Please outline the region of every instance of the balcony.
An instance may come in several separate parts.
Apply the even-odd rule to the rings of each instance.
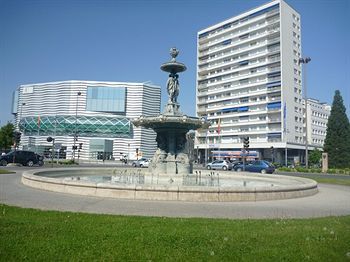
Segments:
[[[277,87],[269,88],[267,89],[267,93],[274,93],[278,91],[281,91],[281,87],[279,86],[275,86]]]
[[[281,112],[281,108],[268,108],[267,111],[268,114],[279,112]]]
[[[280,37],[274,37],[276,38],[274,38],[269,39],[268,37],[267,42],[267,44],[270,44],[275,43],[279,41],[280,41]],[[270,30],[269,33],[271,33]]]
[[[267,122],[270,124],[277,123],[281,123],[281,118],[269,118]]]
[[[266,17],[269,17],[279,13],[279,9],[276,9],[272,10],[267,13],[266,12]]]
[[[280,96],[278,97],[274,97],[268,98],[268,102],[272,102],[281,101],[281,97]]]
[[[268,137],[267,142],[274,142],[272,143],[278,142],[282,142],[282,139],[280,138],[269,138]]]

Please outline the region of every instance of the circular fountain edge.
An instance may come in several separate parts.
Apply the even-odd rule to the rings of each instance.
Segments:
[[[28,186],[44,190],[72,194],[100,197],[106,197],[124,199],[147,200],[182,201],[215,202],[255,201],[275,200],[304,197],[313,195],[318,192],[317,183],[310,179],[297,177],[273,175],[266,175],[248,174],[240,175],[236,173],[232,174],[224,174],[225,178],[234,178],[243,177],[249,179],[253,178],[266,179],[286,179],[294,182],[282,188],[278,187],[274,188],[268,187],[251,188],[243,187],[207,187],[191,186],[167,185],[149,185],[98,183],[75,180],[63,180],[62,178],[48,177],[42,175],[54,172],[68,172],[78,175],[83,175],[82,171],[96,174],[98,171],[109,172],[112,176],[116,169],[107,168],[67,169],[59,169],[49,169],[38,171],[34,170],[24,172],[22,176],[22,183]],[[151,175],[144,170],[145,175]]]

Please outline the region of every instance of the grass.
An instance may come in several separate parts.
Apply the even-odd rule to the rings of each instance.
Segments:
[[[318,182],[319,183],[333,184],[340,185],[350,186],[350,179],[333,178],[317,178],[314,177],[310,178]]]
[[[36,261],[86,260],[127,261],[300,261],[345,261],[350,259],[350,216],[313,219],[240,220],[210,219],[193,218],[189,219],[175,218],[132,217],[32,210],[0,205],[0,261],[17,261],[21,260]]]
[[[285,167],[278,167],[278,171],[290,172],[309,173],[313,173],[318,174],[316,173],[322,174],[322,169],[320,168],[313,168],[297,167],[293,168]],[[337,169],[333,168],[329,168],[327,172],[329,174],[335,174],[350,175],[350,168]]]
[[[0,174],[8,174],[15,173],[15,172],[4,169],[0,169]]]

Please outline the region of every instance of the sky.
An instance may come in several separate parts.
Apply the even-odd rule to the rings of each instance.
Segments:
[[[106,0],[0,0],[0,126],[13,119],[11,113],[12,93],[20,84],[26,84],[68,80],[92,80],[130,82],[149,82],[162,87],[162,109],[167,96],[166,87],[167,74],[160,70],[160,65],[170,60],[169,49],[175,46],[181,51],[176,60],[187,65],[187,71],[180,74],[180,94],[178,98],[182,112],[188,115],[195,115],[196,62],[197,32],[267,2],[262,0]],[[340,90],[349,117],[350,113],[350,0],[287,0],[287,3],[300,13],[302,26],[302,54],[312,59],[307,68],[307,96],[332,104],[335,90]]]

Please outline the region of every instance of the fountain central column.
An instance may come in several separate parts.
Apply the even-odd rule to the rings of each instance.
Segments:
[[[163,113],[157,116],[146,117],[142,116],[132,122],[136,126],[142,126],[146,128],[152,128],[157,134],[156,138],[157,144],[157,149],[150,165],[149,170],[155,174],[186,175],[192,173],[192,162],[193,160],[189,154],[188,145],[186,135],[189,130],[195,130],[199,128],[207,127],[210,125],[205,121],[195,117],[189,117],[181,113],[179,104],[177,100],[180,90],[179,77],[178,73],[186,71],[186,66],[182,63],[177,62],[176,58],[179,52],[175,47],[170,50],[171,59],[172,60],[161,65],[161,70],[170,74],[166,84],[168,95],[168,100]]]

